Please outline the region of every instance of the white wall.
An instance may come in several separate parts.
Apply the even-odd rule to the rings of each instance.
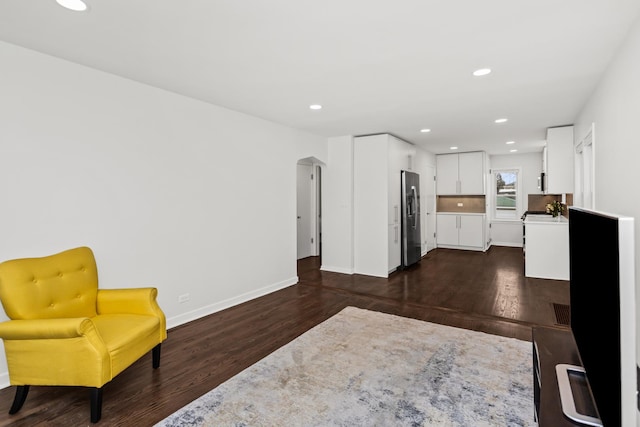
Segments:
[[[638,78],[640,71],[640,21],[637,21],[626,42],[620,49],[597,88],[578,117],[574,126],[574,139],[577,143],[587,134],[592,123],[595,123],[594,141],[595,155],[595,209],[633,216],[640,222],[640,199],[637,195],[636,186],[640,181],[640,169],[637,164],[640,157],[639,137],[640,133],[639,119],[640,115],[640,86]],[[640,239],[640,225],[636,225],[636,243]],[[636,252],[640,257],[640,245],[636,244]]]
[[[511,221],[494,219],[492,211],[488,213],[491,223],[491,237],[493,245],[502,246],[522,246],[522,224],[520,218],[521,214],[528,209],[528,194],[542,194],[538,187],[538,178],[542,170],[542,152],[537,153],[531,153],[500,155],[494,155],[490,156],[491,170],[502,169],[519,168],[521,172],[520,180],[521,180],[522,201],[520,214],[516,220]],[[495,190],[491,179],[488,184],[489,186],[488,197],[493,197]],[[493,200],[490,201],[491,211],[493,208]]]
[[[640,181],[640,169],[638,165],[640,157],[639,129],[640,107],[640,86],[638,78],[640,74],[640,19],[632,28],[627,39],[616,54],[611,64],[574,124],[574,142],[580,142],[588,132],[594,122],[595,194],[595,209],[612,213],[626,215],[635,218],[634,225],[635,229],[634,244],[635,248],[636,334],[640,329],[640,302],[639,298],[640,284],[638,268],[640,264],[640,199],[637,186]],[[636,361],[640,365],[640,351],[636,351]],[[640,412],[635,423],[640,425]],[[640,336],[635,343],[640,346]]]
[[[574,142],[579,142],[588,132],[592,123],[595,123],[594,139],[595,175],[595,209],[635,217],[635,238],[636,272],[640,261],[640,199],[637,195],[637,185],[640,181],[640,169],[638,165],[640,154],[639,134],[640,100],[640,85],[637,80],[640,73],[640,21],[636,21],[626,41],[621,47],[599,84],[575,122],[574,129]]]
[[[640,183],[640,169],[638,163],[640,152],[638,119],[640,115],[640,86],[637,79],[640,74],[640,20],[632,29],[626,42],[620,49],[611,65],[576,121],[574,127],[574,138],[577,143],[587,134],[592,123],[595,123],[594,142],[595,172],[595,209],[636,217],[636,265],[640,264],[640,199],[637,195],[636,183]]]
[[[0,190],[2,205],[0,212],[0,261],[19,257],[42,256],[80,245],[90,246],[96,254],[101,288],[152,286],[159,288],[159,301],[171,327],[286,286],[296,283],[296,160],[311,156],[326,162],[326,139],[50,57],[0,41]],[[8,383],[3,351],[0,360],[0,385]],[[178,304],[178,295],[190,293],[190,302]],[[0,321],[7,318],[1,311]]]

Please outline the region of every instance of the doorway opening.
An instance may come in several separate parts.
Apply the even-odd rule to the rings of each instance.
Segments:
[[[322,251],[322,199],[321,195],[322,175],[322,162],[310,156],[309,158],[301,159],[297,162],[297,196],[296,205],[297,255],[298,265],[300,265],[300,261],[312,257],[316,257],[313,264],[319,264]]]

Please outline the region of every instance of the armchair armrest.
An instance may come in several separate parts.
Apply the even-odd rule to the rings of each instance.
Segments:
[[[97,311],[99,315],[110,314],[134,314],[154,316],[160,320],[161,341],[167,338],[166,326],[166,319],[164,313],[161,309],[156,300],[158,292],[156,287],[147,287],[145,288],[109,289],[98,289],[97,298]]]
[[[0,323],[0,336],[4,343],[11,384],[16,385],[80,385],[90,387],[100,387],[112,379],[112,359],[106,344],[91,318],[80,317],[78,318],[55,318],[11,320]]]
[[[45,319],[11,320],[0,323],[0,338],[10,340],[58,339],[79,337],[91,334],[98,334],[92,321],[88,318],[60,318],[58,319]]]

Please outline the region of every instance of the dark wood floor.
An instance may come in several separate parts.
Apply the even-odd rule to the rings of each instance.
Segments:
[[[569,304],[569,282],[524,278],[522,250],[517,248],[493,247],[486,253],[439,249],[432,251],[415,266],[392,274],[389,279],[384,279],[319,271],[318,257],[298,261],[298,284],[170,330],[163,346],[161,368],[152,371],[150,354],[137,362],[104,387],[103,414],[99,426],[151,426],[347,306],[353,306],[530,341],[532,325],[545,325],[560,328],[567,326],[557,325],[552,303]],[[12,387],[0,390],[0,425],[27,426],[89,426],[89,395],[87,389],[72,387],[32,387],[26,402],[18,415],[7,415],[15,392]]]

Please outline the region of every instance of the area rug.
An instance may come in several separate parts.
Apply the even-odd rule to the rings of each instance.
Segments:
[[[352,307],[347,308],[305,333],[160,422],[156,427],[211,426],[534,426],[531,343]]]

